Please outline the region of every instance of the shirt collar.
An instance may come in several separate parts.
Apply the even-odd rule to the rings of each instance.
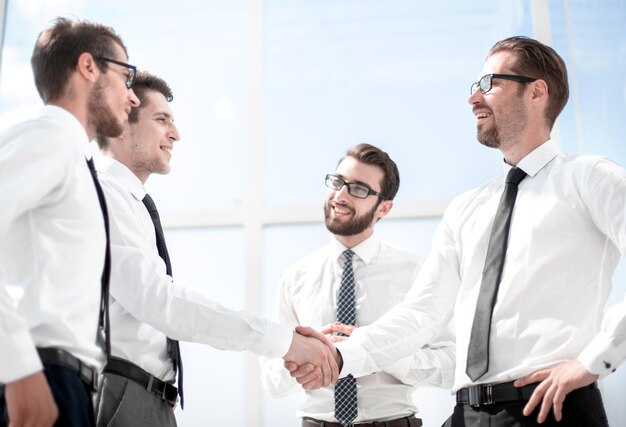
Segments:
[[[87,134],[85,129],[76,117],[68,111],[60,107],[53,105],[44,105],[39,112],[39,117],[44,118],[49,118],[60,123],[70,131],[73,137],[71,140],[76,143],[79,148],[84,154],[86,159],[92,159],[92,151]]]
[[[536,148],[528,154],[518,163],[517,167],[521,169],[531,177],[533,177],[544,167],[557,156],[561,153],[561,152],[556,143],[550,139]],[[504,166],[504,172],[505,176],[512,167],[512,166],[505,162],[503,162]]]
[[[351,249],[365,264],[369,264],[380,248],[380,241],[373,234],[370,237]],[[330,244],[331,255],[332,259],[339,259],[347,248],[333,236],[331,235]]]
[[[146,192],[140,179],[124,164],[114,159],[103,156],[97,157],[97,169],[102,172],[120,181],[124,186],[138,201],[142,201],[146,194]]]

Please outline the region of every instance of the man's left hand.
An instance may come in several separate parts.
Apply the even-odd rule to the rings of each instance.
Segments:
[[[537,371],[530,375],[516,380],[514,384],[517,387],[522,387],[526,385],[539,382],[540,383],[535,390],[523,411],[524,416],[530,415],[541,402],[541,407],[537,422],[542,423],[545,421],[552,407],[557,421],[561,421],[562,417],[562,407],[567,394],[574,390],[581,388],[590,384],[597,380],[598,376],[590,373],[587,369],[582,366],[578,360],[574,359],[544,370]]]

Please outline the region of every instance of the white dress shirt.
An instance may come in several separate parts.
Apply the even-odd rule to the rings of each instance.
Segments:
[[[204,343],[220,349],[237,350],[248,350],[258,354],[273,357],[282,357],[290,347],[293,329],[226,308],[210,300],[205,296],[175,283],[166,273],[166,265],[158,253],[154,226],[149,214],[142,201],[145,191],[141,182],[125,165],[113,159],[102,158],[98,165],[100,178],[107,200],[110,217],[112,265],[110,290],[111,298],[110,314],[112,329],[112,354],[132,362],[158,378],[167,381],[174,378],[173,365],[167,355],[166,336],[177,340]]]
[[[106,240],[103,218],[94,184],[85,159],[91,157],[87,134],[78,120],[66,110],[53,106],[44,106],[38,117],[15,126],[0,136],[0,383],[8,383],[43,369],[35,347],[56,347],[66,350],[87,364],[99,368],[103,357],[96,341]]]
[[[496,383],[509,381],[561,362],[577,358],[593,374],[608,374],[626,358],[626,305],[623,301],[603,316],[603,310],[612,286],[612,276],[621,255],[626,254],[626,171],[608,160],[595,156],[569,155],[561,153],[554,142],[548,141],[523,158],[517,165],[529,175],[520,184],[511,225],[507,254],[492,321],[489,370],[477,383]],[[408,354],[430,339],[443,315],[454,308],[457,349],[455,390],[472,383],[465,373],[467,350],[491,227],[504,185],[504,179],[500,178],[456,198],[446,212],[433,240],[433,248],[405,301],[374,326],[357,331],[349,341],[339,346],[344,359],[343,375],[350,373],[363,374],[387,365],[403,354]]]
[[[454,374],[454,355],[453,336],[447,335],[448,343],[440,342],[437,349],[425,348],[379,372],[357,379],[357,396],[358,414],[354,422],[395,419],[418,412],[411,398],[416,386],[425,384],[451,387]],[[282,276],[275,311],[275,319],[287,325],[309,325],[316,329],[336,321],[337,300],[344,260],[342,254],[347,248],[332,236],[330,243],[290,267]],[[402,301],[412,284],[416,273],[422,261],[418,256],[383,243],[372,236],[354,248],[353,265],[355,280],[356,327],[372,323],[393,306]],[[285,369],[281,359],[262,359],[262,380],[265,387],[277,398],[302,389]],[[310,417],[319,420],[337,422],[334,416],[334,387],[330,387],[308,392],[306,400],[297,413],[297,417]]]

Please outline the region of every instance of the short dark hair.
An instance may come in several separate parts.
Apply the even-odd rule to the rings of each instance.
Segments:
[[[512,72],[516,74],[544,80],[548,85],[549,100],[545,118],[550,128],[552,128],[557,118],[567,103],[569,96],[568,75],[565,63],[554,49],[532,38],[521,36],[515,36],[497,42],[489,51],[488,57],[500,52],[511,52],[513,59],[508,65]]]
[[[127,53],[126,49],[119,35],[110,27],[104,25],[83,20],[75,20],[59,17],[53,21],[51,26],[42,31],[37,38],[31,59],[31,63],[36,87],[42,100],[46,103],[62,96],[68,82],[76,67],[79,56],[84,53],[90,53],[94,58],[99,57],[111,58],[115,56],[115,44],[117,44]],[[98,67],[102,72],[106,72],[108,65],[103,61],[96,61]]]
[[[148,102],[146,94],[150,91],[155,91],[161,93],[169,103],[173,100],[173,93],[166,81],[161,78],[146,71],[138,71],[132,89],[140,102],[140,106],[132,108],[128,118],[129,123],[136,123],[138,120],[138,111],[148,105]],[[104,149],[108,147],[109,143],[109,138],[101,135],[97,135],[96,140],[100,149]]]
[[[140,105],[138,107],[132,108],[128,119],[130,123],[136,123],[138,120],[138,110],[139,110],[147,105],[146,93],[151,90],[156,91],[162,94],[169,103],[173,100],[173,93],[166,81],[161,78],[146,71],[138,72],[133,86],[133,90],[135,94],[140,101]]]
[[[384,173],[384,177],[381,184],[381,192],[385,200],[393,200],[398,192],[400,181],[399,171],[396,164],[386,152],[375,146],[366,143],[361,143],[347,150],[346,157],[351,157],[363,163],[380,167]],[[344,156],[339,163],[345,159]]]

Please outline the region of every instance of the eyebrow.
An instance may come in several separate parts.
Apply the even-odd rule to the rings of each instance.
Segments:
[[[164,116],[165,117],[173,121],[174,121],[173,115],[167,112],[163,111],[156,111],[153,116],[156,117]]]
[[[357,180],[353,180],[355,181],[349,181],[349,183],[354,184],[358,184],[369,188],[372,189],[372,187],[368,184],[364,182]],[[348,181],[345,176],[344,176],[340,174],[334,174],[337,176],[343,179],[344,181]]]

